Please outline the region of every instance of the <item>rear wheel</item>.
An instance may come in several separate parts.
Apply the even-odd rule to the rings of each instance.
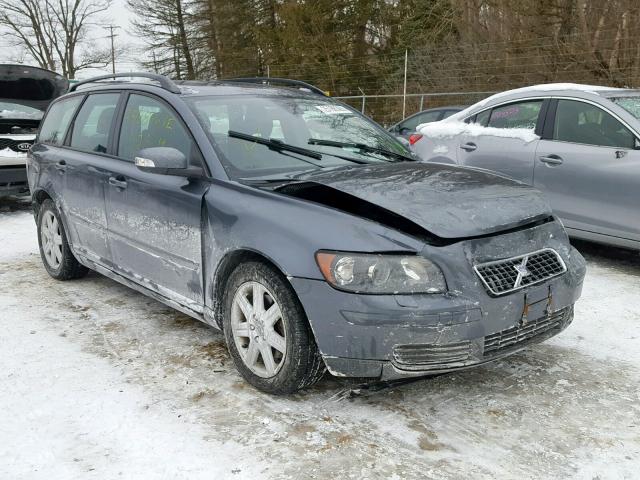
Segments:
[[[45,268],[50,276],[59,280],[66,280],[80,278],[87,274],[88,269],[79,263],[71,251],[68,243],[66,234],[59,213],[54,204],[49,198],[42,203],[38,212],[37,224],[39,247],[42,260]]]
[[[321,378],[325,370],[324,363],[319,353],[302,307],[292,289],[280,273],[265,264],[251,262],[238,266],[229,278],[224,300],[224,331],[228,347],[237,369],[246,380],[259,389],[272,394],[287,394],[311,385]]]

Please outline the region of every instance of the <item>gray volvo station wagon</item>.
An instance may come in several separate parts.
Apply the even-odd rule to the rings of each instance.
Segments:
[[[214,82],[175,82],[155,74],[133,73],[93,78],[75,85],[48,108],[27,164],[43,265],[51,276],[62,281],[82,277],[90,268],[223,331],[232,358],[242,377],[262,391],[287,394],[315,383],[327,369],[332,375],[383,380],[445,372],[494,360],[559,333],[573,320],[573,306],[580,294],[586,265],[541,194],[527,185],[485,172],[454,166],[419,163],[399,142],[373,122],[309,84],[281,79],[242,79]]]

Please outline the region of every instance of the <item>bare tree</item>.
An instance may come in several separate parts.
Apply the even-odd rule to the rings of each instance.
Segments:
[[[154,59],[141,62],[145,68],[152,68],[156,71],[172,76],[178,79],[195,79],[198,68],[193,52],[194,34],[191,0],[127,0],[128,7],[136,16],[132,23],[134,32],[138,37],[143,38]]]
[[[3,31],[3,35],[12,46],[21,48],[38,63],[40,67],[60,72],[65,76],[73,78],[79,70],[90,67],[106,66],[110,60],[109,51],[103,48],[88,47],[89,39],[86,31],[100,13],[105,12],[111,4],[113,0],[0,0],[0,27]]]

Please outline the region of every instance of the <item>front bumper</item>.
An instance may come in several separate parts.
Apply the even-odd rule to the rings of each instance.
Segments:
[[[292,278],[291,282],[306,311],[319,348],[330,372],[336,376],[380,378],[384,380],[408,376],[432,374],[465,368],[497,359],[557,334],[567,327],[573,318],[573,305],[580,296],[585,272],[585,262],[581,255],[570,247],[562,227],[555,221],[532,229],[440,247],[430,247],[423,254],[439,264],[447,277],[449,293],[442,295],[360,295],[337,291],[322,280]],[[567,272],[546,282],[499,297],[490,296],[473,271],[473,264],[530,252],[542,247],[553,248],[561,255],[567,266]]]
[[[27,180],[27,173],[26,168],[23,164],[22,166],[0,166],[0,197],[28,192],[29,188]]]

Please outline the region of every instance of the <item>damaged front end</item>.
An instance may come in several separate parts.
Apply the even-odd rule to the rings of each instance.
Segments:
[[[335,375],[379,378],[385,380],[404,376],[434,374],[478,365],[513,353],[529,345],[543,341],[561,332],[573,320],[573,305],[580,296],[585,272],[585,262],[581,255],[570,246],[560,222],[552,221],[535,227],[494,236],[467,240],[444,246],[426,246],[420,254],[438,265],[447,279],[448,291],[443,294],[379,295],[355,295],[338,291],[321,281],[293,278],[292,283],[305,308],[328,368]],[[476,272],[474,266],[490,262],[518,257],[544,248],[557,252],[567,270],[497,297]]]
[[[279,193],[323,205],[370,221],[423,242],[424,248],[414,254],[436,264],[446,277],[447,292],[373,294],[346,292],[323,280],[292,277],[291,282],[305,309],[327,367],[334,375],[377,378],[386,380],[407,376],[434,374],[473,366],[497,359],[556,335],[568,326],[573,318],[573,305],[580,296],[585,272],[585,260],[570,245],[564,229],[539,193],[527,186],[486,173],[442,165],[404,165],[354,169],[357,181],[342,172],[312,174],[277,189]]]

